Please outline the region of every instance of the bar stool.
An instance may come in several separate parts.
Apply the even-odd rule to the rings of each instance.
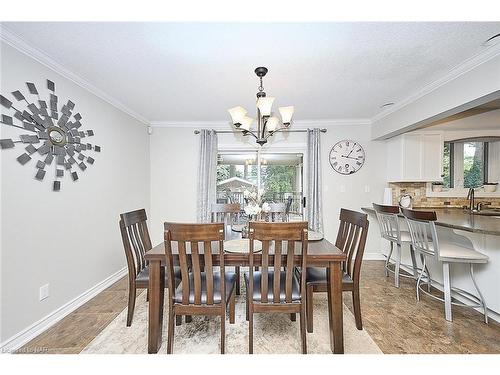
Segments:
[[[390,243],[391,247],[385,263],[385,273],[387,277],[389,272],[394,273],[395,277],[395,286],[399,289],[399,280],[400,276],[414,279],[416,280],[418,276],[418,269],[416,264],[415,253],[411,243],[410,233],[407,231],[401,231],[398,214],[400,213],[399,206],[391,206],[381,205],[373,203],[373,207],[376,213],[382,238],[387,239]],[[410,266],[401,263],[401,253],[403,244],[408,244],[412,263],[413,276],[410,275],[400,274],[401,265],[410,270]],[[396,245],[396,258],[394,262],[394,270],[390,266],[392,253],[394,249],[394,245]],[[426,274],[428,275],[428,270],[426,270]]]
[[[435,212],[418,211],[402,208],[400,209],[405,217],[409,227],[412,244],[415,251],[423,255],[424,268],[425,266],[426,258],[430,257],[441,263],[443,268],[443,285],[434,281],[433,282],[443,287],[444,295],[444,299],[436,296],[428,292],[421,288],[423,272],[421,272],[417,280],[416,292],[418,302],[420,299],[420,291],[435,299],[442,301],[445,305],[445,319],[452,322],[452,305],[457,305],[469,307],[480,307],[483,309],[485,322],[487,325],[488,321],[487,308],[486,303],[474,277],[474,272],[473,268],[474,264],[487,263],[489,259],[486,255],[474,250],[471,242],[455,243],[448,242],[439,244],[435,223],[437,217]],[[477,296],[462,289],[451,287],[450,266],[453,263],[457,263],[468,264],[470,274],[474,287],[477,292]],[[470,305],[460,302],[452,301],[451,296],[452,292],[475,304]]]

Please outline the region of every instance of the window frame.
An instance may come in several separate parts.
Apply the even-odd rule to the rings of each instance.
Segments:
[[[428,182],[426,185],[426,197],[466,197],[469,189],[463,186],[464,181],[463,168],[463,147],[455,147],[455,144],[464,142],[445,141],[444,143],[450,145],[450,188],[444,187],[441,192],[436,192],[432,190],[432,182]],[[491,150],[489,142],[483,142],[483,183],[488,182],[490,165],[493,161],[489,159],[495,156],[489,151]],[[500,197],[500,189],[491,193],[485,192],[482,186],[475,188],[477,198],[478,197]],[[462,160],[462,163],[457,163],[457,160]],[[500,160],[494,162],[500,165]]]

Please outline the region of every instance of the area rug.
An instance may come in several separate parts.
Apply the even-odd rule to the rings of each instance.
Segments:
[[[148,310],[148,305],[145,299],[146,293],[142,293],[137,299],[133,322],[131,327],[126,327],[126,320],[127,310],[123,311],[81,352],[87,354],[147,354]],[[254,354],[299,354],[301,350],[299,323],[299,316],[295,322],[290,320],[289,314],[254,314]],[[174,346],[173,350],[174,354],[199,354],[220,353],[220,317],[193,316],[192,322],[183,324],[175,327]],[[307,343],[308,353],[325,354],[331,353],[329,342],[329,330],[327,316],[327,299],[325,293],[319,293],[314,295],[314,333],[307,333]],[[229,324],[229,318],[226,319],[226,354],[248,354],[248,323],[245,318],[245,295],[237,296],[236,307],[236,319],[235,324]],[[354,354],[382,354],[380,349],[365,330],[360,331],[356,329],[354,317],[348,308],[344,306],[344,343],[345,353]],[[167,327],[167,314],[165,313],[163,327],[163,343],[158,353],[166,353]],[[165,301],[165,311],[167,313],[168,302]]]

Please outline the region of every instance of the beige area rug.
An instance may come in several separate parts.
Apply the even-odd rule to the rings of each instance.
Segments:
[[[137,299],[133,323],[131,327],[126,327],[126,320],[127,310],[122,311],[81,353],[87,354],[147,354],[148,310],[148,305],[145,299],[146,293],[142,293]],[[301,353],[299,322],[299,316],[295,322],[290,321],[289,314],[254,314],[254,354],[297,354]],[[193,321],[175,327],[174,344],[174,354],[199,354],[220,353],[220,317],[193,316]],[[314,333],[307,333],[307,343],[308,353],[325,354],[331,353],[329,344],[327,312],[327,301],[325,293],[317,293],[314,298]],[[237,296],[235,324],[229,324],[229,318],[226,319],[226,354],[248,354],[248,323],[245,318],[245,296]],[[360,331],[356,329],[354,317],[348,308],[344,306],[344,339],[345,353],[354,354],[382,354],[380,349],[365,330]],[[166,353],[167,327],[167,302],[166,300],[163,328],[163,343],[158,353]]]

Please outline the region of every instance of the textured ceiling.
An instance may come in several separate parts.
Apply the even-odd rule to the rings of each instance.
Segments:
[[[398,102],[425,85],[441,77],[458,64],[482,51],[481,42],[500,31],[500,23],[363,23],[269,24],[171,23],[2,23],[2,25],[29,44],[44,52],[57,62],[151,121],[215,121],[228,119],[227,108],[243,104],[252,114],[258,81],[252,70],[262,64],[270,69],[263,83],[269,96],[276,96],[276,106],[295,105],[295,120],[370,118],[381,111],[380,106],[388,102]]]

